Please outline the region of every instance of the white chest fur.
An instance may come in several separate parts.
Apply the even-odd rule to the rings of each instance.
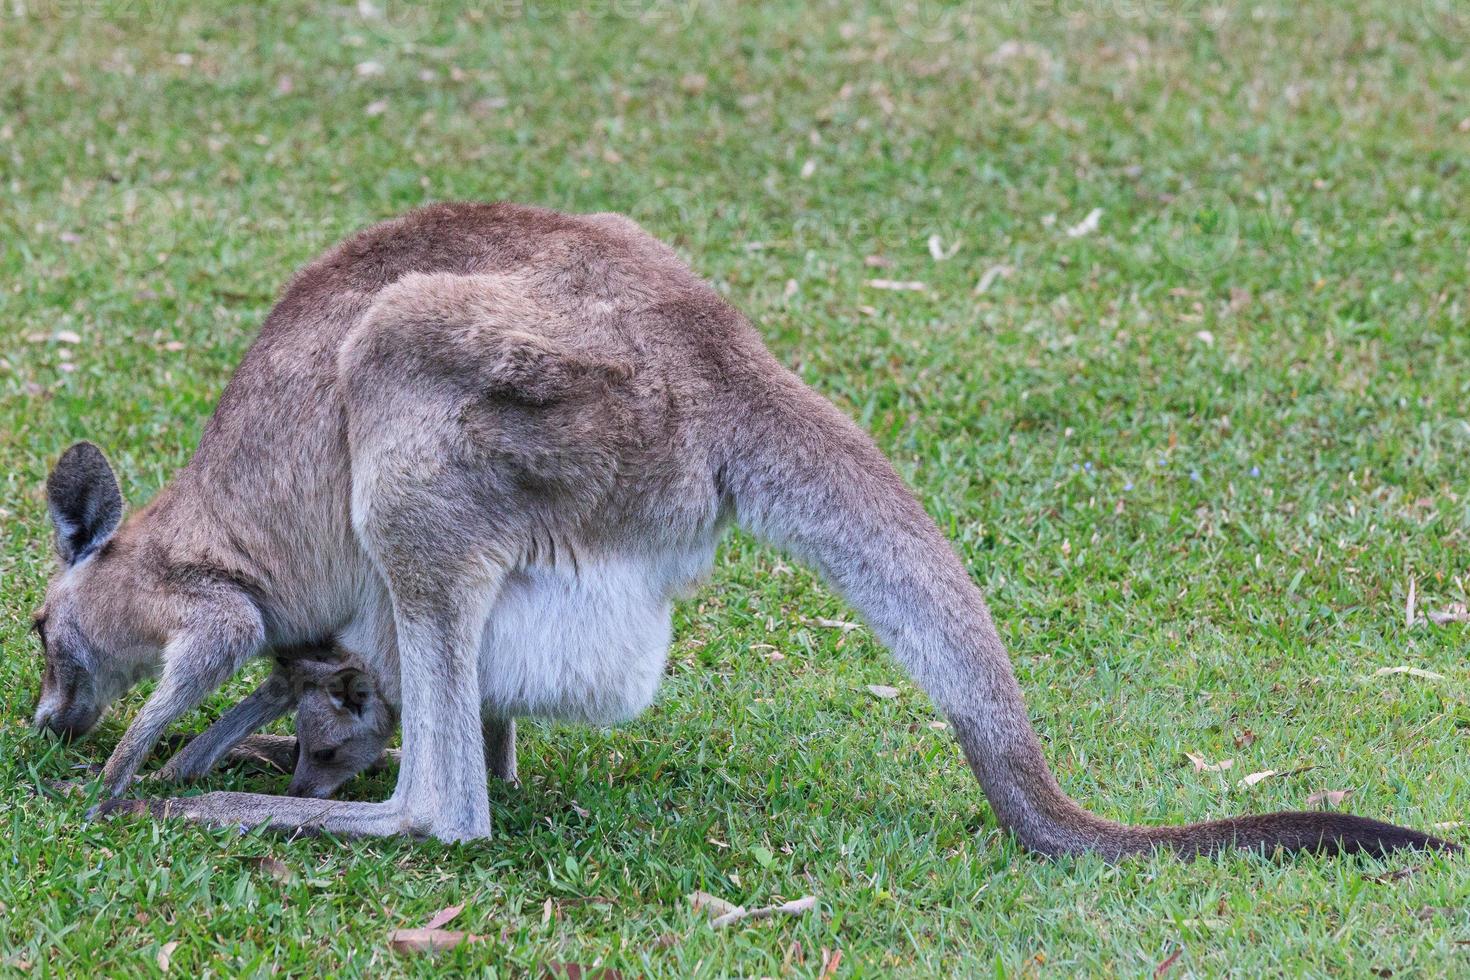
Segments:
[[[529,716],[605,724],[629,719],[651,704],[661,680],[671,639],[671,597],[708,569],[714,547],[662,558],[603,558],[576,566],[532,566],[511,572],[490,614],[480,658],[480,680],[485,711],[500,716]]]

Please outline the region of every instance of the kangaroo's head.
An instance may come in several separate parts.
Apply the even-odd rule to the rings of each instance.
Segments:
[[[109,704],[140,680],[158,669],[164,635],[156,626],[161,614],[160,603],[151,601],[153,576],[137,550],[119,540],[118,530],[123,518],[123,501],[114,472],[97,446],[84,442],[68,448],[47,480],[47,497],[59,567],[48,582],[45,602],[33,619],[43,649],[44,667],[40,696],[34,718],[35,725],[69,738],[83,735],[95,725]]]
[[[298,694],[296,724],[298,747],[297,763],[288,791],[288,795],[321,798],[331,797],[344,783],[379,760],[397,724],[397,714],[380,691],[370,672],[354,657],[347,653],[341,661],[300,660],[284,665]]]

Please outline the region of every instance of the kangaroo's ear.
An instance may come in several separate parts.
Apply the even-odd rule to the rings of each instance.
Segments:
[[[117,528],[123,516],[123,500],[115,474],[101,450],[90,442],[78,442],[66,450],[49,476],[46,484],[49,513],[53,524],[56,550],[62,562],[69,567],[101,548]]]

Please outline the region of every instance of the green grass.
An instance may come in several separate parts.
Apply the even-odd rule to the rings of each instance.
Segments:
[[[174,974],[426,973],[448,966],[519,977],[557,960],[656,976],[817,975],[826,949],[842,951],[837,976],[1148,975],[1179,950],[1167,974],[1464,975],[1470,968],[1470,862],[1417,859],[1036,861],[1002,835],[933,709],[865,630],[844,635],[806,622],[851,613],[810,575],[738,535],[724,548],[712,583],[679,607],[671,670],[655,708],[616,731],[524,725],[521,790],[491,786],[495,838],[474,846],[274,838],[134,822],[84,824],[83,801],[37,798],[37,786],[104,757],[147,690],[132,694],[92,738],[68,748],[28,731],[40,656],[26,629],[50,566],[41,490],[48,462],[80,436],[108,447],[136,506],[185,461],[228,375],[290,272],[347,231],[431,199],[498,198],[631,214],[674,245],[758,324],[777,353],[871,430],[938,518],[987,592],[1063,785],[1108,817],[1153,823],[1303,806],[1312,791],[1350,788],[1353,811],[1422,827],[1470,819],[1466,625],[1405,624],[1411,581],[1422,613],[1465,600],[1470,583],[1470,59],[1470,22],[1455,2],[1127,2],[871,3],[478,2],[453,17],[370,19],[351,4],[191,7],[138,0],[32,0],[0,7],[0,822],[0,969],[60,975],[155,971],[159,947],[174,941]],[[683,898],[697,888],[749,905],[816,893],[817,913],[715,933]],[[391,953],[386,934],[463,901],[459,924],[490,939],[432,960]],[[208,785],[280,791],[284,778],[232,772]],[[196,731],[247,688],[252,673],[187,721]],[[248,858],[274,854],[296,874],[283,886]],[[1236,760],[1228,773],[1196,773],[1183,753]],[[1372,675],[1395,664],[1437,671],[1443,680]],[[873,278],[924,281],[924,292],[872,289]],[[389,778],[357,781],[350,796],[381,799]],[[1246,772],[1313,768],[1238,789]],[[870,683],[898,685],[897,700],[876,702]],[[1069,236],[1098,207],[1096,231]]]

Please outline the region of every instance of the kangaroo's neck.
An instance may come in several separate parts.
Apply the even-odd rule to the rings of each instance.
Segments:
[[[272,314],[226,388],[190,462],[137,518],[139,535],[156,544],[162,562],[237,581],[259,605],[272,635],[294,640],[332,630],[351,611],[371,571],[351,529],[351,470],[336,363],[337,351],[362,305],[335,295],[300,303],[289,296]]]

